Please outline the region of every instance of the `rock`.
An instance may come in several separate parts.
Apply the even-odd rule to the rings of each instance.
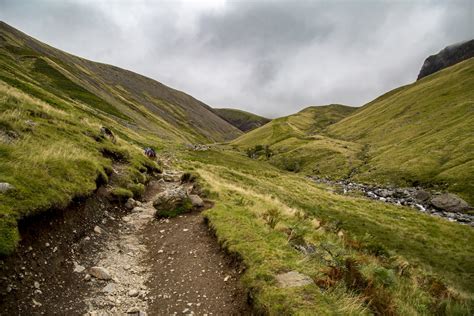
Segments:
[[[133,307],[127,310],[127,315],[142,316],[147,316],[147,313],[143,311],[142,311],[137,307]]]
[[[280,288],[296,287],[308,285],[314,283],[312,279],[308,276],[300,273],[296,271],[291,271],[286,273],[280,274],[276,276],[276,279],[278,283]]]
[[[421,69],[419,74],[417,80],[448,67],[458,63],[464,60],[474,57],[474,40],[467,41],[448,46],[442,50],[438,53],[434,55],[429,56],[424,62]]]
[[[425,202],[427,201],[431,198],[431,194],[429,192],[422,190],[418,190],[414,193],[414,197],[417,201],[421,202]]]
[[[132,289],[128,292],[128,296],[133,297],[135,297],[139,295],[139,293],[136,289]]]
[[[381,189],[377,192],[378,194],[378,195],[384,198],[386,198],[392,196],[394,192],[386,189]]]
[[[181,174],[175,174],[167,173],[163,173],[162,175],[162,179],[166,182],[179,182],[181,179]]]
[[[89,281],[91,280],[91,275],[90,274],[86,274],[84,277],[84,281],[88,282]]]
[[[125,207],[130,210],[135,209],[133,208],[137,206],[137,200],[136,202],[133,198],[129,198],[125,204]]]
[[[115,284],[113,283],[109,283],[101,290],[104,292],[110,294],[114,292],[115,290]]]
[[[183,211],[189,210],[192,206],[192,205],[187,195],[186,190],[182,187],[177,187],[179,188],[171,189],[167,190],[157,195],[153,203],[153,205],[158,212],[157,215],[163,212],[167,212],[175,210],[179,208]]]
[[[188,196],[191,202],[193,207],[200,207],[204,206],[204,202],[203,201],[198,195],[192,194]]]
[[[96,266],[89,269],[89,274],[98,279],[105,280],[110,280],[111,278],[109,271],[102,267]]]
[[[41,288],[40,287],[40,283],[37,281],[34,282],[34,287],[37,289]]]
[[[441,210],[451,212],[462,212],[471,209],[471,208],[467,202],[453,194],[447,193],[443,193],[445,194],[438,195],[432,198],[430,202],[435,207]]]
[[[14,186],[6,182],[0,182],[0,193],[4,193],[6,192],[14,189]]]
[[[34,299],[32,299],[33,307],[41,307],[42,305],[42,304]]]
[[[102,234],[103,231],[99,226],[95,226],[94,228],[94,232],[98,234]]]
[[[230,278],[229,274],[228,277],[227,275],[224,279],[224,282],[227,282]]]
[[[73,262],[74,266],[74,270],[73,271],[77,273],[80,273],[84,271],[85,269],[86,268],[82,266],[75,262]]]

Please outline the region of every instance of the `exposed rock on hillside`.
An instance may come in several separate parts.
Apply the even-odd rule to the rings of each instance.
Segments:
[[[474,40],[470,40],[463,42],[459,43],[448,46],[442,50],[438,53],[434,55],[429,56],[424,62],[419,74],[417,80],[448,67],[458,63],[464,60],[474,57]]]

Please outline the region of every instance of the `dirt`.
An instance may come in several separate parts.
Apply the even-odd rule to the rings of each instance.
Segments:
[[[247,295],[238,282],[241,271],[239,264],[233,261],[222,252],[214,237],[204,222],[199,210],[170,219],[155,220],[152,199],[159,192],[179,185],[177,173],[171,173],[167,182],[162,180],[153,182],[148,186],[143,202],[131,211],[122,206],[112,204],[98,194],[78,202],[67,209],[33,218],[22,224],[22,241],[16,254],[0,262],[0,315],[125,315],[168,315],[172,314],[223,315],[252,314],[246,299]],[[110,280],[100,280],[89,275],[92,266],[104,267],[110,275]],[[206,207],[211,207],[212,203],[206,201]]]

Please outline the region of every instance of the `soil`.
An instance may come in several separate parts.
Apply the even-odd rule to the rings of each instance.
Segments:
[[[180,185],[179,181],[171,180],[167,181],[154,181],[148,186],[143,202],[131,211],[122,206],[113,204],[99,193],[88,198],[76,201],[65,210],[58,210],[31,218],[21,224],[22,241],[16,253],[0,262],[0,315],[125,315],[160,315],[181,314],[212,315],[234,315],[251,314],[251,309],[247,302],[247,296],[238,280],[242,270],[237,262],[233,261],[222,252],[215,238],[204,222],[199,210],[170,219],[155,220],[151,201],[156,194],[164,190]],[[89,275],[92,266],[104,267],[110,275],[110,280],[100,280]],[[213,206],[207,200],[204,208]],[[178,179],[175,173],[170,179]]]

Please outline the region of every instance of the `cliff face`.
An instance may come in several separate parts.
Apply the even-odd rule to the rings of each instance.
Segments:
[[[448,46],[442,50],[437,54],[429,56],[424,62],[419,74],[417,80],[450,66],[458,63],[464,60],[474,57],[474,40],[471,40],[459,43]]]

